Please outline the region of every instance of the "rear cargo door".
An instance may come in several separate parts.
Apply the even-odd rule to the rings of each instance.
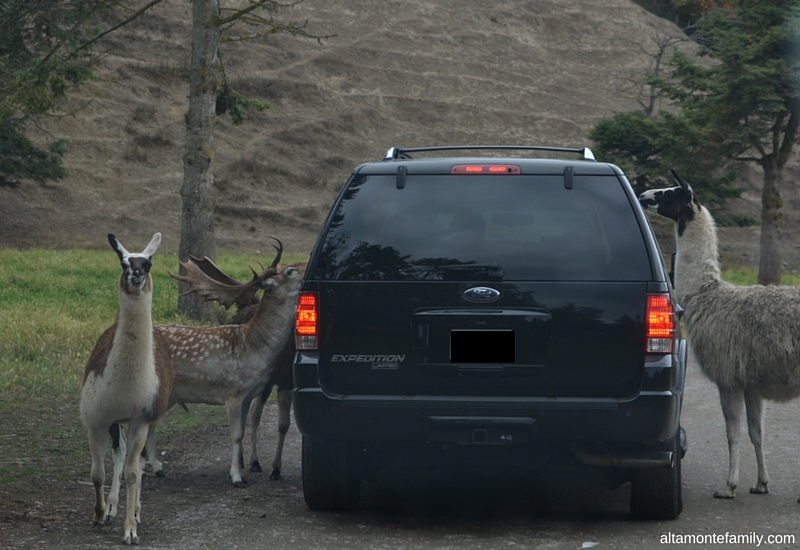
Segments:
[[[321,344],[319,374],[324,389],[335,394],[475,396],[624,397],[636,394],[643,372],[646,285],[652,276],[642,234],[622,183],[614,176],[575,176],[571,188],[565,188],[563,176],[523,175],[513,176],[409,176],[403,189],[398,189],[394,176],[368,176],[351,186],[334,213],[312,275],[319,281]]]

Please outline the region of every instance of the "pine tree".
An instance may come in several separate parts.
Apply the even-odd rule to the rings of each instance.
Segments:
[[[762,203],[759,284],[779,284],[782,270],[779,246],[781,241],[783,168],[792,155],[800,122],[800,0],[738,0],[729,2],[730,6],[711,9],[698,22],[692,38],[701,46],[699,56],[711,58],[710,64],[677,52],[669,62],[673,70],[669,77],[650,79],[661,95],[670,99],[673,110],[649,118],[639,113],[626,113],[598,124],[589,136],[599,143],[598,152],[620,161],[634,171],[636,183],[641,186],[656,186],[654,175],[665,175],[670,166],[684,171],[699,191],[722,201],[736,192],[730,170],[739,162],[754,162],[762,168],[764,177]]]
[[[117,24],[105,27],[99,22],[110,20],[109,16],[122,6],[118,0],[74,0],[67,2],[52,0],[3,0],[0,4],[0,185],[15,185],[22,179],[32,179],[39,182],[63,179],[67,175],[62,165],[63,143],[52,140],[44,147],[33,143],[27,134],[31,124],[38,117],[58,111],[58,102],[73,88],[88,80],[94,79],[92,46],[102,37],[134,20],[161,0],[153,0]]]

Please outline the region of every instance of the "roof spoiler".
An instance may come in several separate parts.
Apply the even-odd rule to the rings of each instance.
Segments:
[[[546,151],[578,154],[583,155],[583,160],[595,161],[595,157],[589,148],[569,148],[538,146],[441,146],[437,147],[407,148],[390,147],[382,159],[384,161],[412,158],[409,153],[440,151],[479,150],[516,150],[539,151]]]

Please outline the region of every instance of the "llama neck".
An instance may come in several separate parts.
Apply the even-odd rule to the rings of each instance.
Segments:
[[[154,358],[153,328],[152,315],[152,294],[149,287],[141,292],[129,293],[120,286],[119,299],[119,312],[117,320],[117,327],[108,364],[109,367],[118,369],[120,374],[126,377],[132,377],[143,371],[155,371]]]
[[[717,236],[714,220],[706,208],[697,204],[693,204],[676,224],[676,239],[677,247],[675,273],[675,282],[677,298],[680,303],[684,303],[710,284],[715,284],[721,281],[718,257]]]

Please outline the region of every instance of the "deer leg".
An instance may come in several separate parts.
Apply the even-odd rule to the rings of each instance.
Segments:
[[[158,454],[155,439],[155,422],[150,425],[147,437],[146,448],[147,458],[147,462],[153,470],[156,477],[165,477],[162,464],[158,459]]]
[[[105,472],[104,463],[108,438],[108,431],[104,429],[100,430],[93,429],[89,429],[89,440],[90,452],[92,459],[91,476],[95,490],[95,501],[93,525],[102,525],[106,523],[107,517],[107,508],[105,500],[104,491]]]
[[[254,399],[251,409],[251,445],[250,468],[250,472],[263,472],[258,456],[257,447],[258,428],[259,429],[265,403],[268,399],[272,391],[274,385],[270,382],[258,398]]]
[[[129,449],[126,457],[125,470],[125,476],[127,493],[126,516],[124,524],[124,534],[123,543],[128,544],[139,544],[139,539],[137,533],[137,524],[140,519],[140,485],[143,463],[140,456],[146,443],[149,424],[138,421],[131,420],[128,436],[129,442]]]
[[[279,433],[275,456],[272,465],[272,471],[269,478],[273,480],[278,480],[282,479],[281,471],[282,463],[282,453],[286,435],[290,426],[292,399],[292,388],[279,388],[277,393],[279,418],[278,419],[278,427]]]
[[[714,494],[714,498],[734,498],[739,479],[739,437],[744,405],[742,390],[720,387],[719,390],[722,409],[726,424],[726,429],[729,451],[729,473],[726,487]]]
[[[766,466],[762,443],[764,412],[764,402],[758,390],[752,389],[747,389],[744,394],[747,418],[749,436],[754,448],[757,461],[758,473],[758,477],[756,486],[751,488],[750,492],[756,494],[764,494],[768,493],[768,487],[769,478]]]
[[[112,454],[114,467],[113,472],[112,483],[108,497],[107,508],[106,514],[108,521],[114,520],[118,511],[119,495],[127,449],[125,434],[119,423],[113,423],[109,429],[109,433],[112,439]]]
[[[242,488],[247,486],[247,482],[241,475],[241,464],[243,452],[242,445],[246,415],[250,402],[244,403],[240,396],[227,400],[227,412],[229,425],[231,430],[232,452],[232,458],[230,474],[233,485],[238,488]]]

